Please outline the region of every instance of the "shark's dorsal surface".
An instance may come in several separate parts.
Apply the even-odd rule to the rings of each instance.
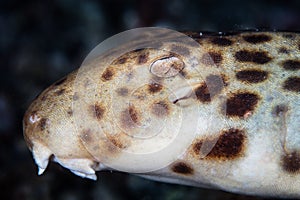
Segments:
[[[196,43],[179,43],[159,41],[158,46],[133,50],[124,48],[124,52],[110,63],[109,54],[86,63],[88,68],[72,73],[53,84],[34,100],[24,117],[24,136],[39,168],[39,175],[47,168],[49,157],[53,156],[54,160],[81,177],[96,179],[95,170],[114,169],[134,173],[155,180],[202,187],[215,188],[238,193],[266,196],[300,198],[300,37],[299,33],[283,32],[245,32],[233,34],[204,34],[185,32],[189,39]],[[78,73],[84,74],[84,78],[78,79]]]

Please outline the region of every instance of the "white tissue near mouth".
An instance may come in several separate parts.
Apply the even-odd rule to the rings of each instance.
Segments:
[[[58,163],[62,166],[68,169],[73,173],[83,178],[88,178],[93,180],[97,180],[97,175],[96,177],[95,171],[106,169],[106,167],[105,166],[90,159],[83,158],[61,159],[54,155],[53,157],[53,161]],[[34,143],[33,150],[33,156],[36,163],[38,167],[38,175],[42,175],[46,169],[48,165],[50,157],[54,154],[48,149],[48,148],[43,145],[39,143]]]

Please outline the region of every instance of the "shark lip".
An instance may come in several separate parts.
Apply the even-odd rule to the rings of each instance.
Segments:
[[[48,165],[50,158],[53,154],[52,153],[46,146],[38,142],[36,142],[33,144],[32,151],[33,155],[36,165],[37,163],[38,169],[38,175],[44,174],[43,173],[46,169]]]
[[[46,169],[49,163],[49,160],[51,160],[58,163],[62,166],[68,169],[73,173],[83,178],[89,178],[87,179],[97,180],[96,171],[107,169],[107,167],[100,163],[91,159],[85,158],[62,158],[53,154],[50,149],[43,144],[42,144],[38,142],[34,143],[32,151],[35,162],[37,164],[38,168],[38,175],[42,175]]]

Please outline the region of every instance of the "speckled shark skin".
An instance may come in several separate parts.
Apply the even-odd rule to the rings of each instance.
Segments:
[[[199,34],[190,32],[186,34],[202,46],[201,53],[196,55],[200,62],[196,67],[201,76],[188,68],[185,57],[194,53],[196,47],[174,45],[170,47],[181,54],[171,53],[167,51],[149,48],[127,52],[100,71],[96,69],[88,72],[90,79],[78,83],[84,88],[88,88],[89,81],[94,81],[97,86],[98,95],[85,97],[87,103],[82,108],[87,111],[80,116],[85,119],[85,123],[76,127],[74,115],[79,116],[71,105],[83,98],[73,88],[77,70],[53,84],[35,99],[24,116],[24,136],[28,146],[32,152],[40,174],[46,169],[50,157],[79,176],[96,180],[95,170],[115,169],[101,160],[116,161],[118,166],[128,166],[125,170],[154,180],[217,189],[244,194],[291,198],[300,198],[300,35],[296,33],[274,32],[246,32],[234,34]],[[133,152],[144,147],[143,141],[133,141],[128,132],[133,135],[140,126],[148,122],[148,119],[157,119],[153,122],[158,128],[160,123],[167,126],[162,132],[168,134],[178,129],[176,123],[182,115],[181,111],[186,111],[199,120],[195,133],[190,143],[181,154],[176,155],[172,162],[151,172],[143,171],[145,162],[127,163],[125,152]],[[131,98],[131,103],[112,107],[114,98],[121,102]],[[109,136],[105,137],[97,135],[94,123],[101,124],[101,131]],[[179,84],[183,80],[189,83],[191,89]],[[153,139],[153,144],[159,144],[164,138]],[[135,85],[140,81],[146,82],[136,89]],[[164,153],[157,161],[167,159]],[[176,88],[171,91],[177,95],[170,95],[169,88]],[[88,100],[94,97],[95,101]]]

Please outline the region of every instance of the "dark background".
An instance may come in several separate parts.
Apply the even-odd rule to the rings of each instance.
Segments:
[[[106,38],[125,30],[137,27],[148,26],[161,26],[179,30],[220,31],[253,29],[266,30],[279,30],[300,31],[300,1],[289,1],[285,0],[277,1],[264,0],[258,1],[244,1],[234,0],[218,1],[214,0],[192,1],[167,0],[163,1],[156,0],[150,1],[86,1],[58,0],[32,1],[0,0],[0,7],[0,84],[0,199],[62,199],[66,200],[87,199],[142,199],[146,200],[157,199],[259,199],[257,198],[231,194],[219,191],[201,189],[154,182],[120,173],[97,172],[99,180],[95,182],[79,178],[57,164],[51,163],[45,174],[39,177],[31,155],[25,144],[22,134],[22,118],[25,111],[34,97],[51,83],[78,67],[91,49]]]

